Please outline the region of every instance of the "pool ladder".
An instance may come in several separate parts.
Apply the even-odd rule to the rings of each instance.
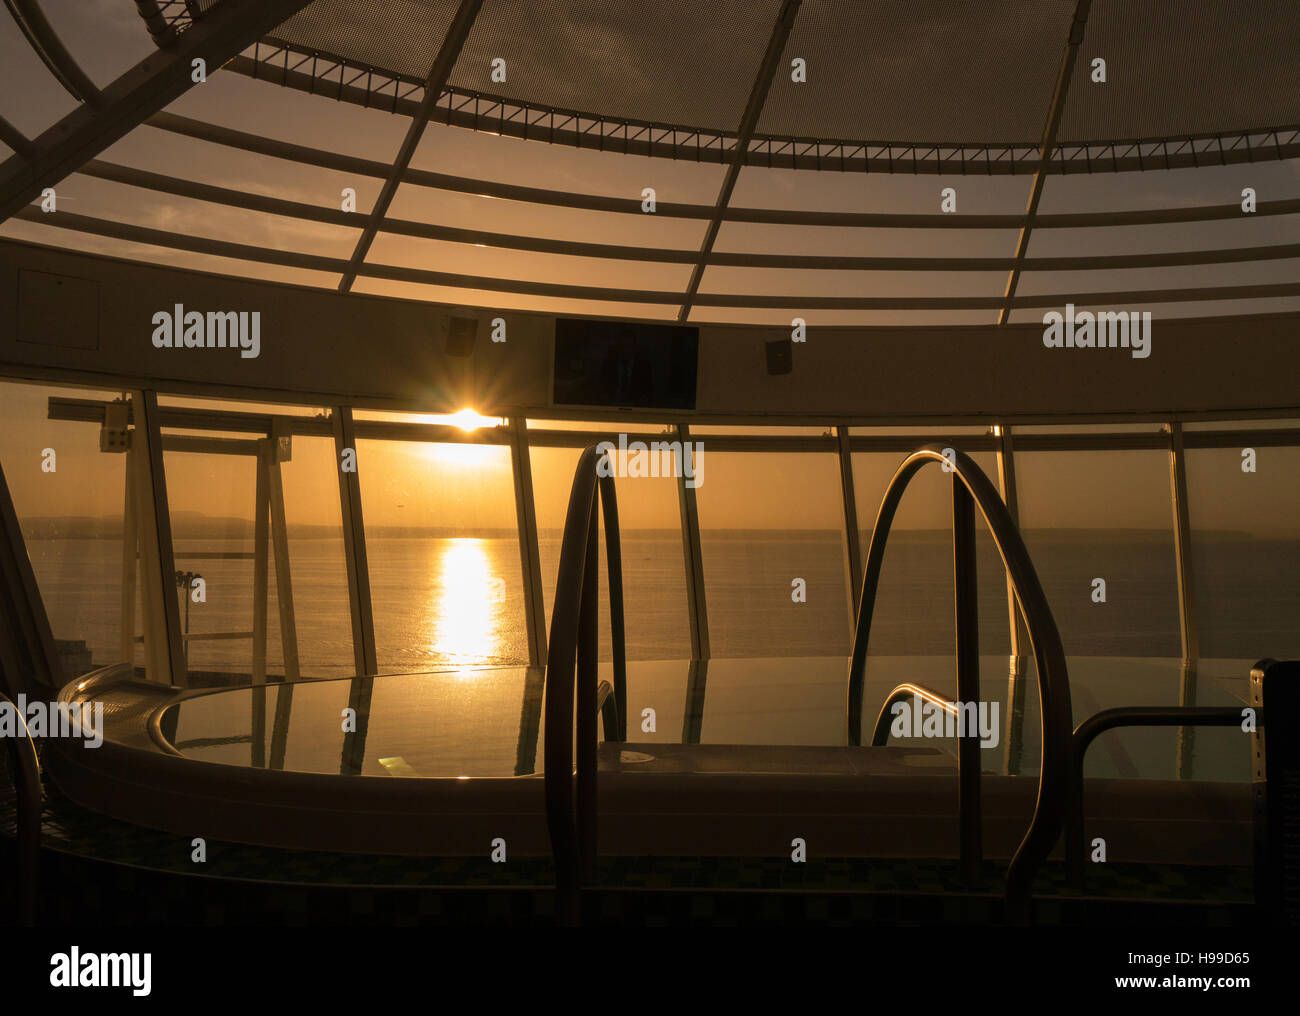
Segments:
[[[545,692],[545,791],[548,822],[556,864],[560,919],[576,921],[579,887],[594,876],[596,852],[597,710],[624,741],[627,717],[624,618],[617,506],[612,477],[597,469],[604,453],[595,445],[584,450],[577,465],[564,528],[550,635]],[[909,481],[926,462],[946,463],[953,475],[958,699],[965,702],[979,701],[974,508],[978,504],[993,535],[1025,618],[1037,666],[1042,733],[1038,797],[1031,823],[1008,868],[1005,892],[1008,919],[1026,920],[1033,877],[1061,835],[1070,773],[1071,709],[1065,658],[1059,633],[1024,543],[996,489],[969,456],[936,443],[919,448],[904,460],[886,490],[874,528],[866,562],[848,681],[847,718],[849,745],[860,745],[865,667],[872,615],[885,547],[896,510]],[[982,858],[979,747],[978,735],[960,737],[958,749],[959,816],[962,870],[974,884]],[[598,589],[598,500],[605,521],[614,681],[602,695],[597,679]],[[937,694],[912,685],[896,688],[889,698],[914,692],[935,701]],[[574,779],[573,731],[576,665],[577,769]]]

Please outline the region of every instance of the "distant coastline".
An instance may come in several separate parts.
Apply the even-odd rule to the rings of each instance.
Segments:
[[[22,520],[23,535],[28,540],[89,539],[119,540],[122,536],[121,517],[73,516],[34,516]],[[184,511],[171,514],[173,539],[253,539],[254,525],[250,519]],[[1107,541],[1172,540],[1171,529],[1111,528],[1022,529],[1027,541],[1081,542],[1098,539],[1101,533]],[[366,525],[369,538],[459,538],[514,539],[515,528]],[[744,529],[705,527],[703,531],[713,538],[750,538],[761,535],[791,539],[839,536],[838,529]],[[296,539],[328,539],[342,537],[340,528],[332,525],[289,524],[289,536]],[[1280,537],[1256,537],[1242,530],[1194,530],[1195,539],[1223,540],[1284,539]],[[912,541],[951,540],[950,529],[898,529],[898,538]],[[624,529],[624,533],[652,536],[678,537],[678,530],[662,528]],[[559,539],[563,531],[558,528],[540,527],[539,537]]]

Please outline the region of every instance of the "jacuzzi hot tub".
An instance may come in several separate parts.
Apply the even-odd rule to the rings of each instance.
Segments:
[[[542,673],[535,668],[509,667],[181,691],[137,680],[124,666],[103,669],[65,687],[60,701],[104,703],[103,745],[94,749],[78,741],[49,742],[49,772],[68,796],[85,807],[181,836],[299,849],[425,856],[485,856],[501,838],[514,857],[550,854],[541,775]],[[700,743],[701,725],[692,716],[689,663],[629,663],[629,741],[599,746],[599,851],[612,855],[777,856],[798,836],[824,857],[955,857],[958,849],[955,757],[934,742],[851,748],[834,744]],[[1249,860],[1252,828],[1247,784],[1153,779],[1091,779],[1087,789],[1089,827],[1105,834],[1116,859],[1235,864]],[[830,739],[830,688],[842,689],[843,660],[729,661],[751,689],[798,670],[802,689],[788,714],[743,721],[761,738],[774,723],[794,737]],[[983,791],[985,857],[1008,858],[1031,821],[1038,777],[1000,775],[986,757]],[[723,711],[716,725],[724,734],[736,719]],[[644,709],[654,710],[654,731],[645,730]]]

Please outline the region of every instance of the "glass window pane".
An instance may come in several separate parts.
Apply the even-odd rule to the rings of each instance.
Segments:
[[[628,659],[641,660],[689,659],[691,653],[688,608],[676,478],[672,476],[615,475],[622,557],[626,648]],[[580,449],[535,447],[530,450],[539,541],[543,590],[548,632],[554,601],[564,522]],[[609,637],[608,583],[603,532],[600,553],[600,659],[612,659]],[[625,463],[622,473],[640,472]]]
[[[1240,660],[1236,673],[1243,679],[1250,664],[1263,657],[1292,658],[1300,655],[1300,532],[1300,447],[1237,448],[1193,449],[1185,451],[1192,540],[1192,577],[1202,657]]]
[[[528,662],[528,647],[510,451],[505,445],[411,441],[357,440],[357,451],[379,671],[391,673]]]
[[[705,437],[697,492],[712,656],[727,657],[844,655],[848,650],[849,620],[842,519],[843,511],[837,456],[818,453],[710,453]]]
[[[334,450],[331,438],[297,435],[281,443],[274,457],[270,440],[255,434],[163,428],[165,467],[181,619],[191,684],[344,676],[354,671],[347,578]],[[213,413],[275,413],[278,407],[252,403],[214,402],[202,407]],[[257,547],[259,450],[265,454],[264,509],[267,522],[265,546]],[[266,581],[265,645],[258,645],[257,627],[259,561],[264,561]],[[296,408],[287,415],[315,415],[315,408]],[[288,563],[282,576],[277,565],[282,558]]]
[[[1022,531],[1051,606],[1068,656],[1179,657],[1181,650],[1176,567],[1169,486],[1168,454],[1156,450],[1103,452],[1019,452],[1015,454]]]
[[[135,662],[138,676],[145,676],[143,646],[133,644],[134,631],[122,632],[122,592],[136,581],[136,565],[126,557],[123,536],[128,454],[100,451],[98,424],[49,419],[49,398],[58,397],[113,401],[117,394],[103,391],[58,388],[5,381],[0,382],[0,460],[66,677],[70,679],[97,667],[122,662]],[[132,627],[139,631],[138,608]]]
[[[280,464],[300,670],[305,677],[349,676],[355,674],[347,570],[334,443],[331,438],[294,435],[290,460]],[[271,669],[283,664],[278,612],[278,597],[272,556],[268,638]]]
[[[254,676],[255,541],[254,537],[257,470],[257,439],[245,434],[163,430],[163,460],[170,514],[176,575],[172,592],[178,599],[189,682],[199,686],[247,682]],[[267,674],[281,673],[270,666],[270,641],[278,625],[268,620]],[[277,617],[268,604],[268,618]]]

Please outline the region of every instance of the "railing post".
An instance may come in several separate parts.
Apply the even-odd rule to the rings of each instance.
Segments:
[[[599,572],[598,518],[594,503],[599,494],[593,487],[591,511],[587,534],[580,604],[577,652],[576,734],[577,742],[576,777],[577,829],[581,885],[594,881],[597,826],[597,765],[598,715],[597,696],[598,674]]]
[[[861,590],[862,564],[861,540],[857,514],[856,496],[852,465],[850,431],[848,426],[841,425],[835,427],[841,488],[844,529],[844,545],[848,594],[849,629],[851,638]]]
[[[186,660],[182,644],[181,623],[175,585],[175,562],[165,474],[159,410],[156,391],[133,391],[134,420],[133,441],[137,441],[137,465],[146,484],[137,503],[148,537],[142,548],[142,559],[148,563],[150,574],[145,586],[147,593],[144,611],[155,618],[154,631],[157,644],[149,647],[150,678],[155,680],[164,675],[172,686],[185,687],[189,685]]]
[[[355,670],[358,676],[372,676],[378,671],[371,592],[362,510],[357,443],[351,406],[333,407],[330,416],[335,444],[335,466],[337,470],[346,565],[347,569]],[[368,707],[369,696],[367,691],[366,702]]]
[[[601,504],[605,530],[606,554],[609,587],[610,627],[613,679],[612,685],[618,714],[616,740],[627,741],[627,694],[625,616],[622,575],[621,544],[614,479],[611,474],[599,478],[597,491]],[[593,533],[596,527],[593,511]]]
[[[523,417],[517,416],[509,419],[513,482],[516,505],[516,516],[522,568],[526,629],[528,634],[530,663],[534,666],[545,665],[547,650],[545,625],[546,617],[541,576],[540,556],[531,463],[526,421]]]
[[[709,657],[711,653],[698,508],[695,488],[687,485],[685,463],[678,471],[677,484],[688,602],[688,611],[693,659],[703,659]],[[683,458],[692,454],[689,427],[685,424],[678,424],[676,428]]]
[[[1005,751],[1003,771],[1004,775],[1019,775],[1022,763],[1025,696],[1025,674],[1028,657],[1024,650],[1023,621],[1012,581],[1008,574],[1006,583],[1009,632],[1009,665],[1005,727]],[[1018,495],[1011,428],[1003,424],[993,426],[993,435],[998,441],[996,457],[1000,493],[1012,523],[1019,529]]]
[[[269,484],[270,438],[260,439],[256,459],[253,579],[252,685],[266,684],[268,645],[269,541]]]
[[[688,678],[683,723],[682,744],[699,744],[702,736],[702,726],[706,696],[708,663],[707,659],[691,660],[688,666]]]
[[[1165,427],[1169,440],[1170,488],[1173,517],[1178,585],[1182,663],[1180,690],[1180,706],[1192,707],[1197,704],[1197,667],[1199,659],[1199,636],[1196,613],[1191,552],[1191,533],[1186,473],[1186,462],[1182,426],[1180,422],[1172,422]],[[1176,770],[1179,779],[1193,779],[1196,731],[1190,727],[1178,729]]]
[[[972,888],[980,883],[982,863],[981,783],[981,753],[978,724],[971,730],[971,719],[978,716],[980,689],[979,673],[978,586],[973,498],[956,472],[952,481],[956,653],[958,714],[957,719],[961,877]]]

